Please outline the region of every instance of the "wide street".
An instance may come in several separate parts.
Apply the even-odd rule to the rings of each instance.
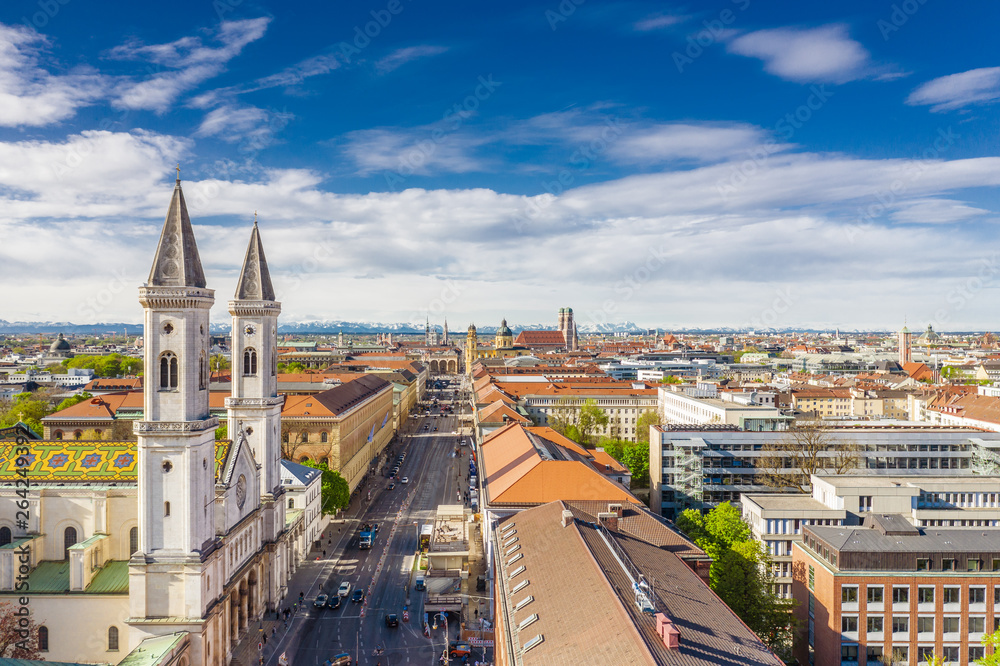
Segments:
[[[443,624],[427,638],[423,633],[423,600],[426,593],[414,590],[412,573],[420,526],[433,520],[437,505],[462,503],[470,447],[461,447],[459,459],[453,454],[459,443],[457,415],[441,415],[440,407],[429,409],[437,416],[414,416],[408,426],[409,436],[401,436],[398,444],[388,448],[382,473],[374,476],[360,492],[357,514],[343,523],[331,523],[323,540],[328,559],[309,562],[296,574],[299,589],[305,589],[305,608],[290,622],[287,632],[277,636],[280,648],[293,666],[319,666],[336,654],[348,653],[360,664],[435,664],[446,643]],[[318,593],[335,594],[343,581],[365,591],[365,602],[357,603],[346,598],[339,609],[315,609],[312,603]],[[359,550],[358,529],[363,522],[378,522],[379,529],[371,549]],[[442,392],[428,388],[425,405],[440,397],[442,405],[452,403],[448,384]],[[399,453],[407,454],[395,481],[388,477]],[[396,613],[401,620],[397,628],[386,627],[386,613]],[[459,631],[458,618],[452,614],[448,633],[455,639]],[[265,653],[266,663],[277,665],[278,649]],[[409,622],[402,622],[402,613],[409,600]],[[372,653],[377,645],[385,648],[379,657]],[[457,377],[451,387],[458,389]],[[344,550],[336,549],[340,540]]]

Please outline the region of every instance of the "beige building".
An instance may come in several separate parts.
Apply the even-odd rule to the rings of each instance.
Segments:
[[[288,396],[282,412],[283,445],[286,457],[296,461],[313,460],[325,463],[344,477],[353,492],[368,471],[373,459],[380,454],[393,437],[393,384],[373,374],[362,374],[358,378],[313,395]]]

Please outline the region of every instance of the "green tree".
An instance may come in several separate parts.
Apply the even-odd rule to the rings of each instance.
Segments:
[[[224,356],[220,354],[215,354],[210,357],[210,371],[215,372],[230,369],[231,365],[229,360]]]
[[[21,421],[41,436],[44,430],[41,420],[53,412],[51,403],[31,393],[24,392],[16,395],[0,418],[0,427],[9,427]]]
[[[982,644],[986,647],[987,651],[992,653],[976,660],[977,666],[1000,666],[1000,628],[991,634],[983,636],[981,640]]]
[[[734,363],[739,363],[741,360],[744,354],[751,353],[760,353],[758,349],[754,348],[748,348],[734,353]]]
[[[790,652],[794,627],[791,612],[792,602],[774,595],[770,561],[761,543],[752,538],[749,527],[742,518],[738,508],[728,503],[722,503],[705,515],[691,508],[683,512],[676,522],[678,528],[684,532],[713,559],[710,571],[710,587],[778,656],[787,656]]]
[[[306,368],[301,362],[292,362],[290,363],[282,364],[278,364],[278,372],[284,374],[293,374],[305,372]]]
[[[673,375],[665,375],[660,381],[660,383],[670,385],[678,385],[684,383],[681,379]]]
[[[228,439],[228,421],[221,421],[220,426],[216,428],[215,433],[215,440],[224,440]]]
[[[649,448],[647,443],[639,443],[607,438],[603,438],[599,445],[609,455],[627,468],[632,476],[632,486],[639,488],[649,487]]]
[[[581,443],[590,444],[592,440],[593,434],[599,427],[603,427],[607,425],[609,420],[607,414],[597,406],[596,400],[589,399],[584,402],[580,409],[577,423],[577,427],[582,438]]]
[[[55,411],[59,411],[80,403],[90,399],[93,397],[89,392],[84,391],[74,396],[65,399],[59,403],[55,410]]]
[[[640,415],[637,421],[636,431],[637,441],[648,445],[649,441],[649,435],[651,426],[658,425],[660,422],[659,414],[653,410],[647,410]]]
[[[321,489],[321,509],[324,514],[334,513],[348,506],[350,493],[349,485],[339,472],[330,470],[327,464],[323,462],[317,462],[309,460],[300,463],[322,471]]]

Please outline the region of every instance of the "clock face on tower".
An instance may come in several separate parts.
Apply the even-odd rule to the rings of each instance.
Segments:
[[[245,503],[246,497],[247,487],[245,476],[241,475],[238,480],[236,486],[236,497],[238,508],[242,509]]]
[[[247,336],[252,336],[256,331],[256,327],[252,324],[247,324],[244,328],[244,334]]]

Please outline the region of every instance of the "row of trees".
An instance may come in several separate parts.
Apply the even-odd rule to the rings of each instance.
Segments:
[[[97,377],[138,376],[143,374],[143,359],[125,356],[117,353],[107,355],[81,355],[61,361],[60,367],[68,369],[73,368],[93,369]]]

